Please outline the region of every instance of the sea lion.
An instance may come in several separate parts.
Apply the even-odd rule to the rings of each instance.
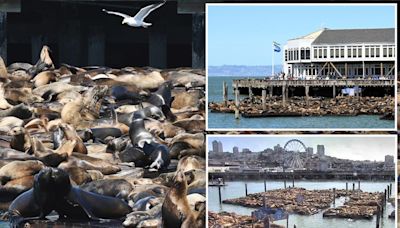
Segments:
[[[60,218],[79,219],[92,219],[96,220],[105,219],[118,219],[123,217],[131,211],[130,207],[125,203],[119,199],[88,192],[72,186],[68,175],[65,171],[53,168],[45,168],[35,176],[34,185],[32,189],[22,194],[13,201],[8,210],[12,216],[11,223],[16,225],[24,221],[34,219],[42,219],[49,214],[53,210],[57,212]]]
[[[155,106],[150,106],[134,112],[133,113],[133,119],[142,118],[140,119],[150,118],[158,120],[164,120],[165,118],[165,117],[161,109]]]
[[[123,199],[127,199],[127,198],[129,194],[133,189],[132,185],[127,181],[123,179],[105,179],[103,180],[98,180],[87,183],[80,186],[81,189],[90,192],[92,192],[103,195],[115,197]]]
[[[122,169],[118,166],[112,164],[107,161],[89,156],[84,154],[74,152],[68,159],[68,161],[62,163],[57,167],[62,169],[66,169],[69,167],[78,167],[82,168],[86,170],[97,170],[101,172],[101,173],[105,175],[114,174],[120,171]]]
[[[16,105],[8,109],[4,110],[0,110],[0,117],[13,116],[22,119],[27,119],[31,117],[32,116],[32,112],[31,109],[23,104],[18,104],[20,105]]]
[[[8,72],[6,66],[2,57],[0,55],[0,76],[1,80],[9,78],[8,77]]]
[[[129,136],[133,145],[136,145],[140,147],[141,148],[143,148],[144,144],[147,143],[149,144],[154,141],[153,135],[149,133],[145,128],[143,119],[134,119],[131,123],[129,127]]]
[[[11,130],[12,129],[16,127],[20,127],[22,126],[24,121],[16,117],[10,116],[6,117],[4,117],[0,119],[0,132],[10,132]]]
[[[0,168],[0,183],[3,185],[12,180],[27,176],[29,176],[33,175],[37,173],[42,169],[44,168],[44,164],[40,161],[32,160],[28,160],[26,161],[13,161]]]
[[[83,141],[79,136],[75,130],[71,125],[65,124],[60,124],[60,127],[64,134],[64,137],[68,140],[72,140],[76,141],[76,144],[74,148],[74,152],[82,153],[83,154],[87,154],[87,149],[83,142]]]
[[[151,71],[153,72],[146,73],[142,72],[134,74],[130,73],[126,74],[118,75],[119,76],[113,79],[118,82],[122,82],[129,85],[133,85],[140,89],[153,89],[157,88],[164,83],[164,79],[159,72],[155,71]]]
[[[177,166],[177,170],[179,170],[185,172],[186,172],[193,169],[201,169],[205,170],[206,163],[204,158],[194,155],[190,155],[192,156],[187,156],[180,159]]]
[[[166,105],[171,108],[171,104],[173,100],[171,90],[172,88],[172,84],[168,82],[165,82],[167,83],[162,84],[157,91],[151,94],[147,100],[147,102],[148,102],[158,107],[161,107],[162,105]]]
[[[132,103],[131,104],[135,105],[139,104],[144,101],[144,97],[138,93],[133,92],[129,91],[126,87],[122,86],[113,86],[111,90],[111,94],[115,99],[117,101],[124,100],[128,100]]]
[[[12,106],[12,105],[8,103],[9,102],[5,99],[4,94],[5,96],[5,91],[3,85],[4,84],[0,82],[0,109],[4,110],[5,109],[11,108]]]
[[[18,150],[22,152],[26,152],[31,146],[30,144],[29,133],[27,133],[23,127],[15,127],[10,130],[9,135],[13,136],[12,137],[10,144],[10,147],[14,149]]]
[[[163,225],[166,227],[176,228],[185,227],[185,228],[192,227],[199,227],[196,224],[197,215],[194,214],[187,199],[187,185],[185,176],[182,171],[177,171],[174,179],[174,183],[167,194],[164,201],[162,208],[162,213]]]
[[[143,167],[148,166],[149,162],[146,155],[143,150],[144,149],[137,147],[139,146],[133,146],[130,144],[126,146],[126,147],[123,151],[118,154],[119,159],[123,162],[134,162],[135,166],[138,167]]]
[[[31,81],[32,83],[33,81],[34,86],[37,87],[48,84],[51,82],[54,82],[56,79],[56,74],[52,71],[43,71],[36,75]]]
[[[102,141],[103,141],[108,137],[118,138],[122,136],[122,132],[119,128],[109,127],[100,127],[98,128],[91,128],[90,130],[92,134],[92,139],[94,140],[99,139]]]
[[[148,144],[149,143],[144,143],[143,151],[148,157],[151,164],[150,164],[149,168],[152,169],[161,170],[165,170],[169,167],[170,161],[169,150],[167,146],[160,144],[154,143],[155,142]]]

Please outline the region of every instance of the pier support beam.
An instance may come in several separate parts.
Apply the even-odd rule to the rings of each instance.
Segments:
[[[5,12],[0,12],[0,55],[3,59],[6,66],[7,64],[7,25],[6,27],[7,21],[7,13]]]
[[[249,95],[249,98],[252,102],[253,100],[253,95],[252,88],[250,85],[248,89],[249,89],[249,93],[248,91]]]
[[[227,106],[228,98],[228,93],[227,84],[224,80],[223,85],[223,101],[225,106]]]
[[[166,68],[167,66],[167,37],[166,26],[160,25],[152,27],[151,26],[149,33],[149,64],[151,67],[162,68]]]
[[[309,103],[309,87],[307,84],[305,87],[305,92],[306,104],[308,107]]]
[[[204,13],[197,13],[192,15],[192,67],[195,68],[200,68],[204,69],[205,67],[205,46],[204,48],[205,40],[205,18]]]
[[[63,63],[67,63],[73,65],[80,65],[81,61],[82,54],[81,35],[81,21],[74,19],[70,20],[67,20],[68,22],[64,24],[60,28],[58,36],[59,42],[58,41],[59,49],[59,61]],[[73,15],[76,15],[76,12],[73,11]]]
[[[88,51],[88,65],[93,65],[104,66],[105,64],[105,35],[104,31],[101,26],[90,26],[88,29],[88,47],[87,45]]]
[[[273,86],[270,86],[269,89],[269,95],[271,99],[273,96]]]
[[[286,104],[286,86],[284,86],[286,85],[282,86],[282,105],[285,106]]]
[[[266,111],[266,91],[264,88],[262,91],[262,107],[263,111]]]
[[[333,92],[332,90],[333,94],[333,98],[336,98],[336,87],[337,86],[333,85]]]
[[[235,97],[235,102],[236,108],[239,108],[239,102],[240,104],[239,97],[239,89],[237,88],[234,89]]]

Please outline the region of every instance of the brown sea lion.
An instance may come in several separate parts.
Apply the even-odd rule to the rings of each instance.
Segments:
[[[43,168],[44,168],[44,164],[40,161],[30,160],[26,161],[14,161],[7,164],[1,168],[0,169],[0,181],[2,185],[3,185],[12,180],[28,176],[31,176],[37,173]]]
[[[179,171],[186,172],[190,170],[197,169],[201,169],[205,170],[206,163],[205,159],[199,156],[193,155],[189,155],[191,156],[187,156],[180,159],[177,166],[177,170]]]
[[[187,196],[187,184],[185,176],[182,171],[177,171],[174,179],[174,183],[167,194],[164,201],[162,208],[162,214],[163,226],[171,228],[190,228],[188,227],[195,228],[199,227],[196,224],[197,216],[191,208],[186,196]]]
[[[68,140],[75,140],[76,142],[75,149],[74,147],[74,152],[83,153],[83,154],[87,154],[87,149],[83,142],[83,141],[79,136],[75,130],[71,125],[65,124],[61,124],[60,127],[64,134],[64,137]]]
[[[9,135],[13,136],[12,137],[10,144],[10,147],[14,149],[18,150],[22,152],[26,152],[31,147],[30,142],[29,133],[27,133],[23,127],[15,127],[10,130]]]
[[[37,87],[48,84],[51,82],[54,82],[56,79],[56,74],[52,71],[43,71],[36,75],[31,81],[32,82],[33,82],[35,87]]]

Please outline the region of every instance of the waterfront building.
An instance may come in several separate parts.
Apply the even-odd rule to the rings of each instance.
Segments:
[[[317,155],[322,156],[326,155],[325,154],[325,150],[324,145],[317,145]]]
[[[385,157],[384,166],[385,169],[390,169],[394,168],[395,165],[394,160],[394,156],[390,155],[386,155]]]
[[[395,28],[359,29],[329,29],[325,28],[301,37],[289,40],[284,47],[284,72],[288,78],[302,79],[331,78],[394,78],[395,70],[395,59],[396,55],[395,44]]]

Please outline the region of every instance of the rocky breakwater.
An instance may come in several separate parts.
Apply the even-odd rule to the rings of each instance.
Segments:
[[[238,205],[248,207],[257,208],[262,207],[265,199],[265,206],[272,208],[281,208],[285,209],[288,213],[294,213],[304,215],[310,215],[318,213],[321,209],[329,208],[331,203],[333,202],[333,190],[307,190],[303,188],[289,188],[285,189],[270,190],[266,192],[251,194],[245,197],[224,200],[223,203],[230,204]],[[336,190],[337,194],[346,190]]]
[[[344,203],[344,205],[336,208],[330,208],[323,213],[323,217],[345,218],[358,219],[372,219],[373,217],[383,205],[383,195],[384,194],[380,193],[355,192],[349,196],[349,200]]]
[[[65,64],[57,67],[53,64],[48,47],[44,46],[37,64],[14,63],[6,67],[0,57],[0,206],[13,226],[19,226],[21,222],[29,223],[29,218],[36,217],[35,225],[53,210],[57,213],[65,226],[73,226],[73,220],[88,221],[92,224],[101,219],[114,219],[119,226],[138,227],[179,227],[183,224],[189,224],[193,227],[205,227],[205,143],[204,98],[205,78],[204,71],[186,68],[163,70],[152,68],[127,67],[120,69],[105,67],[78,67]]]
[[[243,116],[248,117],[282,116],[326,116],[330,115],[335,116],[375,115],[380,115],[387,119],[392,119],[394,114],[395,100],[393,96],[377,97],[345,97],[339,96],[335,98],[311,98],[308,104],[302,97],[293,97],[287,100],[285,105],[282,104],[282,98],[278,96],[275,96],[266,100],[266,109],[264,112],[262,104],[261,97],[255,96],[252,101],[248,98],[241,100],[239,107],[239,111]],[[235,102],[229,99],[226,106],[222,101],[221,103],[209,102],[208,106],[212,113],[213,112],[234,113],[236,109]]]
[[[213,228],[232,227],[236,228],[240,227],[247,228],[263,228],[264,224],[260,221],[254,222],[251,216],[241,215],[239,215],[235,213],[224,212],[216,213],[212,212],[208,212],[208,227]],[[278,225],[273,223],[270,223],[270,228],[284,228],[285,226]]]

